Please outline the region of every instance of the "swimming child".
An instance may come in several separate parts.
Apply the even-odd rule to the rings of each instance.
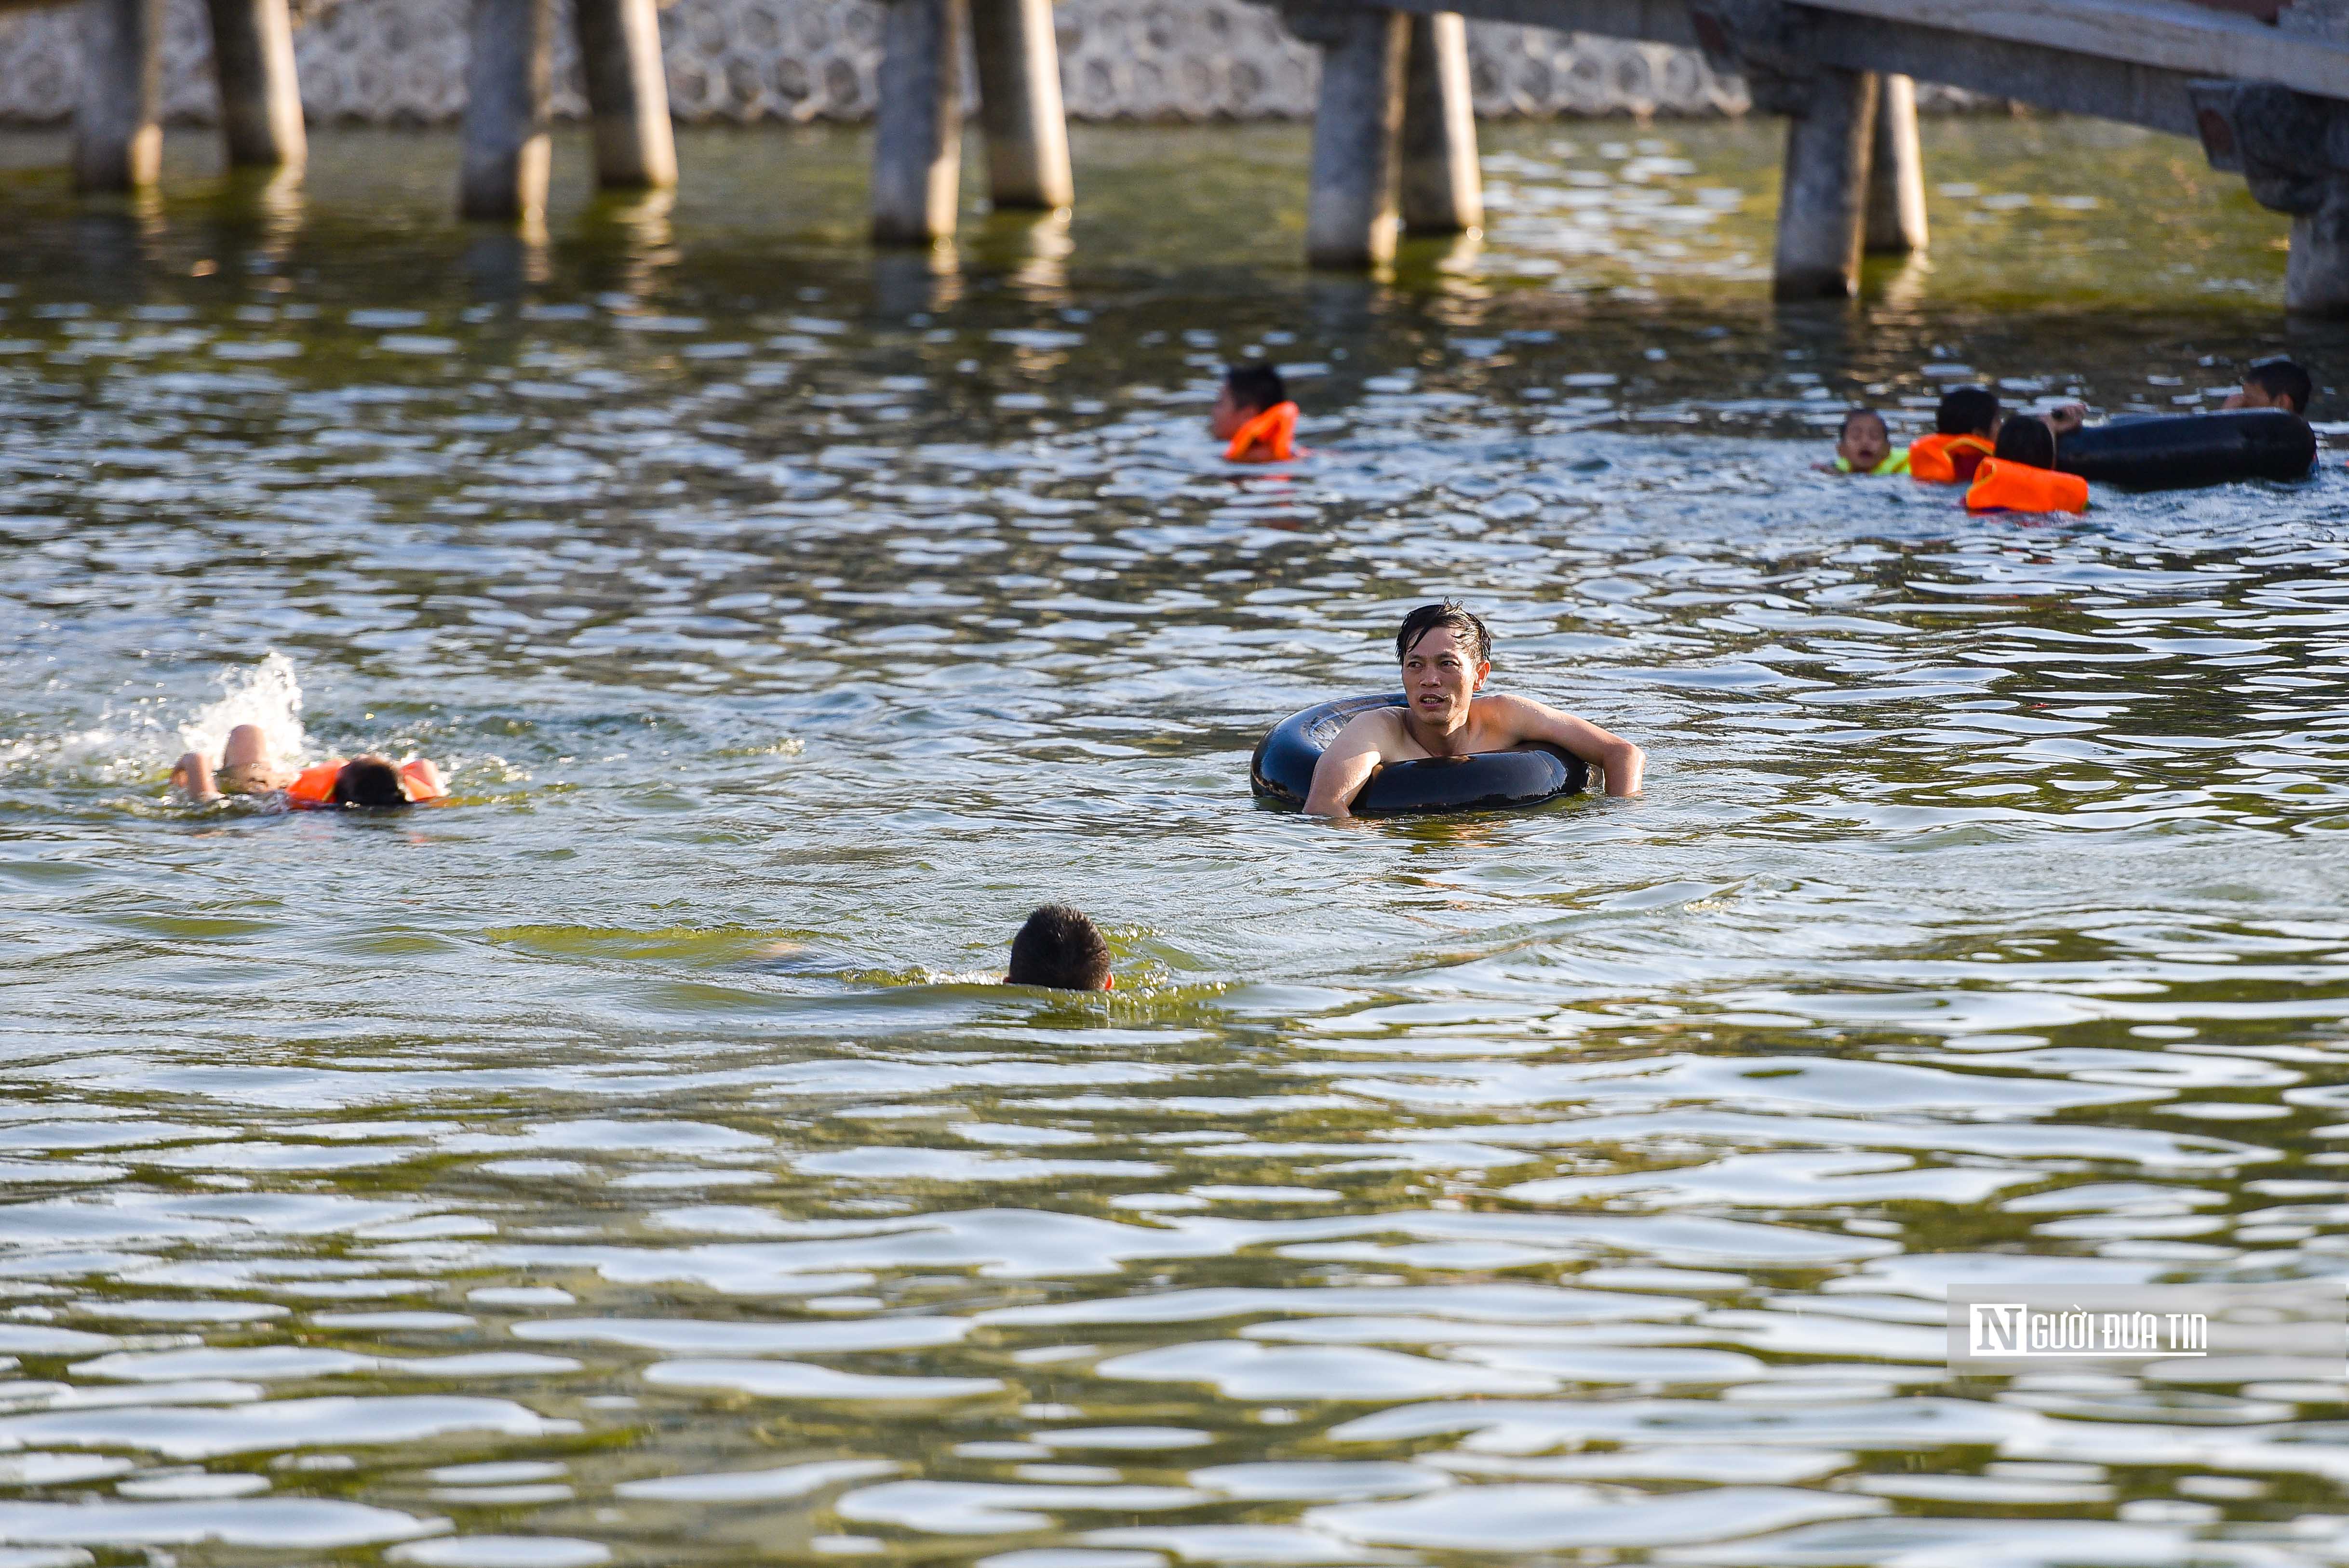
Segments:
[[[283,791],[293,805],[314,807],[394,808],[444,798],[449,792],[435,763],[419,758],[397,764],[375,754],[347,760],[339,758],[302,769],[273,759],[265,734],[259,726],[245,724],[231,730],[217,767],[199,751],[184,753],[173,769],[171,782],[195,802],[207,802],[230,795],[258,795]]]
[[[2081,512],[2088,506],[2088,485],[2080,476],[2055,472],[2056,439],[2047,422],[2034,417],[2006,419],[2000,430],[1992,457],[1980,460],[1964,501],[1969,512],[2008,511],[2023,513]]]
[[[2313,386],[2308,372],[2288,358],[2278,357],[2257,362],[2247,369],[2239,390],[2227,397],[2222,406],[2226,409],[2279,408],[2305,418]]]
[[[1226,442],[1226,459],[1251,463],[1287,461],[1296,456],[1293,437],[1299,408],[1289,398],[1278,371],[1268,364],[1250,364],[1229,366],[1210,416],[1210,429],[1216,439]]]
[[[1006,983],[1074,991],[1107,991],[1114,988],[1108,947],[1097,928],[1085,914],[1066,904],[1050,903],[1034,910],[1014,939]]]
[[[1912,478],[1923,482],[1959,483],[1971,482],[1978,464],[1992,454],[2002,418],[1998,397],[1985,387],[1969,385],[1953,387],[1942,395],[1937,410],[1935,433],[1917,439],[1909,449],[1909,471]]]
[[[1856,407],[1844,415],[1833,465],[1821,465],[1829,471],[1846,475],[1885,476],[1909,472],[1910,449],[1892,448],[1886,421],[1876,410]]]

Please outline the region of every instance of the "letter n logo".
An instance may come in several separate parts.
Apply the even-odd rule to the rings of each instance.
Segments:
[[[2024,1354],[2024,1323],[2026,1305],[2019,1303],[1977,1303],[1970,1305],[1968,1354],[1976,1357],[2016,1356]]]

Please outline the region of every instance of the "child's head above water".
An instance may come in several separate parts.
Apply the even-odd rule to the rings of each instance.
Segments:
[[[1075,991],[1100,991],[1112,988],[1109,949],[1098,930],[1085,914],[1066,904],[1044,904],[1032,913],[1013,941],[1007,983]]]
[[[331,800],[337,806],[381,809],[405,807],[412,804],[397,767],[382,756],[367,755],[345,762],[335,778]]]
[[[2001,426],[1995,443],[1993,456],[1997,460],[2022,464],[2035,468],[2054,469],[2056,459],[2056,439],[2049,425],[2038,418],[2017,417],[2007,420]]]
[[[1985,387],[1970,385],[1951,388],[1941,397],[1936,414],[1936,433],[1945,436],[1976,436],[1989,439],[1999,428],[2001,408],[1998,397]]]
[[[2225,400],[2228,408],[2277,408],[2305,418],[2313,390],[2313,380],[2305,370],[2289,359],[2278,357],[2256,363],[2244,373],[2240,390]]]
[[[1870,474],[1889,457],[1891,448],[1888,427],[1881,414],[1868,408],[1852,408],[1844,417],[1835,453],[1851,473]]]
[[[1248,419],[1290,399],[1278,370],[1268,364],[1255,363],[1228,366],[1211,417],[1212,432],[1218,440],[1230,440]]]

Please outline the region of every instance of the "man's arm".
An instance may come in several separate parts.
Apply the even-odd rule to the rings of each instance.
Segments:
[[[1392,727],[1384,713],[1375,712],[1359,716],[1345,726],[1317,763],[1303,810],[1308,814],[1345,818],[1352,802],[1383,759],[1381,745]]]
[[[1640,747],[1588,722],[1534,700],[1513,696],[1494,697],[1516,742],[1539,741],[1554,745],[1604,770],[1607,794],[1615,798],[1640,793],[1646,756]]]

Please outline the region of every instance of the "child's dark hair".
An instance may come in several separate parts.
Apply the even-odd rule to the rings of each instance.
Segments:
[[[2246,372],[2243,378],[2246,385],[2257,385],[2271,399],[2290,399],[2292,412],[2305,418],[2313,392],[2313,381],[2307,371],[2288,358],[2279,357],[2255,363]]]
[[[1936,414],[1936,433],[1946,436],[1977,435],[1998,428],[2001,406],[1997,396],[1984,386],[1970,385],[1951,388],[1941,397]]]
[[[1406,659],[1413,647],[1429,633],[1439,628],[1449,628],[1474,645],[1475,662],[1482,664],[1490,660],[1492,643],[1490,634],[1480,619],[1457,603],[1447,601],[1416,607],[1405,618],[1396,636],[1397,661]]]
[[[1848,409],[1843,418],[1838,429],[1839,439],[1847,438],[1853,423],[1858,419],[1867,418],[1874,419],[1886,433],[1889,440],[1889,424],[1881,413],[1872,408],[1858,407]]]
[[[1289,399],[1283,379],[1277,369],[1269,364],[1254,363],[1228,366],[1225,379],[1236,407],[1260,413]]]
[[[2001,428],[1994,447],[1994,459],[2043,469],[2054,469],[2056,460],[2056,440],[2052,429],[2043,419],[2029,416],[2018,416],[2008,419]]]
[[[1051,903],[1035,909],[1016,936],[1012,944],[1008,983],[1076,991],[1102,990],[1110,976],[1110,953],[1100,933],[1086,915],[1068,904]]]
[[[338,806],[380,809],[404,807],[409,804],[396,767],[381,757],[367,756],[347,762],[336,774],[331,799]]]

